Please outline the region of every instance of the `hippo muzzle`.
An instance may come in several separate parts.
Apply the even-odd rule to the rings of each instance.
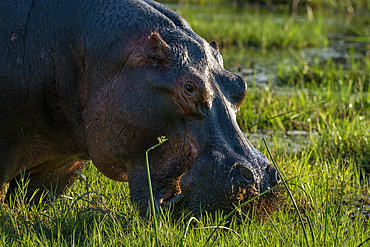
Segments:
[[[204,210],[210,212],[214,212],[220,209],[227,213],[234,209],[238,205],[256,196],[280,183],[280,178],[277,172],[276,168],[272,167],[267,161],[263,160],[262,154],[258,157],[263,161],[258,163],[249,161],[245,158],[233,156],[233,157],[228,156],[218,151],[210,151],[198,158],[189,171],[182,178],[180,182],[181,191],[184,197],[184,204],[198,216]],[[266,208],[274,208],[274,204],[279,192],[275,189],[270,191],[261,198],[256,200],[260,205],[262,201]],[[256,203],[252,201],[251,205]]]
[[[208,118],[204,121],[202,131],[205,141],[202,150],[190,168],[188,172],[183,175],[180,182],[181,194],[177,198],[183,198],[183,205],[185,205],[196,215],[200,215],[204,211],[213,212],[220,210],[227,212],[232,211],[235,207],[268,190],[268,192],[245,207],[247,209],[254,205],[258,206],[255,210],[259,210],[263,213],[265,210],[269,211],[275,208],[276,200],[279,195],[279,190],[276,188],[269,190],[281,182],[277,169],[270,164],[267,158],[250,143],[240,129],[231,111],[232,111],[223,100],[215,100]]]

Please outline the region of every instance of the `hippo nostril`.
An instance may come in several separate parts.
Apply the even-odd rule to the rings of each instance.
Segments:
[[[252,170],[245,166],[240,169],[242,176],[248,181],[246,182],[253,183],[254,183],[255,179]]]
[[[278,172],[276,168],[273,167],[270,171],[271,185],[274,186],[278,185],[281,181],[281,179]]]

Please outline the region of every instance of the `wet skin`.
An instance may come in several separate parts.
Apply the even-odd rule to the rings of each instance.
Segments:
[[[3,16],[0,55],[0,191],[4,190],[6,184],[10,182],[6,198],[17,189],[16,181],[24,171],[30,179],[28,196],[40,188],[33,200],[37,202],[44,188],[56,188],[57,195],[62,194],[65,188],[72,185],[77,176],[75,171],[82,169],[90,158],[101,173],[114,180],[129,183],[131,199],[139,205],[141,212],[145,213],[148,206],[149,196],[145,159],[145,151],[157,143],[157,137],[164,136],[169,140],[149,154],[154,195],[160,207],[179,200],[197,215],[203,210],[213,212],[219,209],[229,211],[236,205],[274,186],[280,182],[276,169],[270,165],[266,157],[252,146],[240,129],[236,121],[236,115],[246,95],[247,86],[243,78],[224,69],[222,58],[215,42],[209,43],[194,33],[181,16],[157,3],[150,1],[104,1],[100,2],[68,1],[53,2],[38,0],[20,3],[0,3],[0,12]],[[259,205],[272,205],[278,193],[271,192],[257,200]]]

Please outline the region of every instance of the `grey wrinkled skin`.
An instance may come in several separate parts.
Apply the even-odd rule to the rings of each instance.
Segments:
[[[76,171],[82,169],[90,158],[101,173],[114,180],[129,183],[131,199],[139,205],[141,212],[146,213],[149,197],[145,160],[145,151],[158,142],[157,137],[166,136],[169,140],[149,154],[154,195],[158,204],[163,206],[179,193],[183,205],[199,215],[203,209],[212,212],[219,209],[229,211],[236,205],[279,183],[279,177],[264,155],[254,148],[241,132],[236,121],[236,115],[246,94],[247,85],[241,77],[225,70],[216,42],[209,43],[195,33],[181,16],[157,3],[151,1],[127,0],[62,0],[58,1],[38,0],[26,1],[1,1],[0,10],[0,194],[9,185],[6,200],[17,190],[17,180],[23,172],[30,178],[27,197],[31,196],[35,190],[40,189],[32,200],[37,203],[44,188],[53,188],[58,197],[76,178]],[[273,205],[278,193],[271,192],[256,200],[255,205],[264,206]]]

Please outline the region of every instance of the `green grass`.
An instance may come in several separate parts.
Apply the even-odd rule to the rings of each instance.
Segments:
[[[350,65],[347,69],[331,60],[325,62],[309,64],[305,61],[298,61],[292,65],[280,67],[279,75],[280,87],[272,84],[262,87],[250,83],[249,93],[241,109],[238,119],[241,127],[255,133],[260,129],[271,129],[277,131],[302,130],[317,134],[311,145],[318,145],[314,153],[324,159],[335,158],[351,159],[358,162],[360,166],[368,169],[370,162],[370,155],[368,155],[370,148],[370,96],[369,71],[370,57],[365,57],[361,59],[349,59]],[[254,123],[293,110],[302,108],[306,109],[282,116],[255,126]],[[310,106],[319,102],[323,103],[310,108]],[[320,145],[326,148],[319,148]]]
[[[359,11],[370,10],[370,1],[364,0],[299,0],[298,11],[304,12],[307,11],[307,8],[311,8],[314,11],[319,10],[323,10],[333,12],[346,12],[351,14],[355,11]],[[259,6],[272,9],[290,10],[291,7],[294,1],[292,0],[241,0],[237,1],[223,0],[163,0],[162,3],[190,4],[203,5],[208,5],[206,6],[217,4],[242,7],[254,7]]]
[[[258,47],[264,50],[275,48],[277,49],[294,48],[317,47],[327,46],[329,42],[327,36],[329,29],[328,25],[324,22],[321,14],[317,15],[312,21],[305,17],[295,17],[278,13],[263,11],[252,11],[248,9],[236,12],[235,10],[228,8],[203,8],[202,11],[197,10],[197,15],[194,15],[194,6],[179,8],[177,11],[184,17],[195,32],[200,34],[208,41],[216,40],[221,46],[224,51],[233,47],[237,47],[240,49],[250,46]]]
[[[89,166],[85,173],[87,177],[95,178],[90,183],[95,184],[98,180],[100,189],[104,191],[107,196],[99,197],[95,192],[82,200],[78,200],[78,196],[86,192],[86,183],[79,181],[66,195],[74,199],[60,198],[48,208],[2,206],[0,212],[0,246],[7,246],[115,246],[119,245],[128,246],[154,246],[156,236],[160,244],[164,246],[203,246],[211,235],[210,242],[206,246],[234,246],[239,245],[268,246],[272,243],[276,246],[306,246],[306,241],[297,214],[288,196],[278,212],[272,214],[262,222],[242,214],[233,217],[231,223],[219,229],[211,236],[222,216],[218,215],[214,218],[204,217],[198,221],[192,220],[187,227],[190,217],[186,215],[174,220],[170,214],[162,217],[159,223],[158,235],[155,235],[152,222],[139,218],[137,210],[133,206],[126,202],[128,189],[125,184],[114,183],[99,174],[93,166]],[[315,163],[309,158],[311,154],[305,151],[298,155],[282,156],[278,154],[275,158],[284,173],[291,191],[303,218],[303,226],[307,232],[308,240],[311,246],[334,246],[355,246],[370,235],[367,225],[367,219],[360,216],[358,208],[367,206],[368,196],[368,187],[361,183],[353,161],[349,161],[344,165],[339,159],[331,162]],[[92,186],[94,190],[99,191],[98,185]],[[319,157],[314,160],[319,161]]]
[[[370,233],[368,225],[370,201],[369,177],[363,177],[363,169],[370,171],[370,89],[369,56],[360,58],[355,57],[356,52],[353,47],[344,66],[333,60],[308,62],[300,57],[292,57],[293,62],[287,65],[278,60],[277,85],[271,81],[268,85],[260,86],[253,81],[248,81],[249,87],[246,99],[242,105],[238,117],[239,126],[245,129],[253,142],[272,161],[267,148],[259,134],[264,132],[269,141],[269,149],[287,184],[282,193],[282,200],[278,209],[261,221],[253,215],[245,215],[242,211],[238,211],[225,222],[225,216],[220,213],[213,216],[205,215],[200,219],[195,219],[187,212],[175,216],[169,212],[164,215],[159,215],[158,222],[139,217],[138,209],[130,202],[128,185],[124,183],[117,183],[105,177],[90,163],[78,180],[63,197],[53,201],[50,206],[42,205],[38,207],[25,205],[23,201],[27,184],[27,178],[20,182],[25,183],[16,198],[17,206],[0,204],[0,246],[155,246],[157,238],[160,246],[344,246],[367,246]],[[230,31],[231,41],[222,41],[231,47],[224,50],[227,56],[234,57],[228,54],[239,40],[238,32]],[[261,27],[255,24],[256,33],[260,33],[266,24],[266,30],[278,28],[267,21],[261,23]],[[308,135],[295,140],[287,131],[302,130]],[[299,151],[293,152],[286,143],[289,140],[300,145]],[[366,35],[367,29],[360,28],[358,32]],[[283,115],[268,121],[262,121],[278,115]],[[262,48],[262,41],[256,41],[257,46]],[[223,36],[224,29],[217,35]],[[240,61],[241,66],[247,66]],[[156,233],[155,223],[158,227]],[[52,194],[46,196],[52,198]]]

